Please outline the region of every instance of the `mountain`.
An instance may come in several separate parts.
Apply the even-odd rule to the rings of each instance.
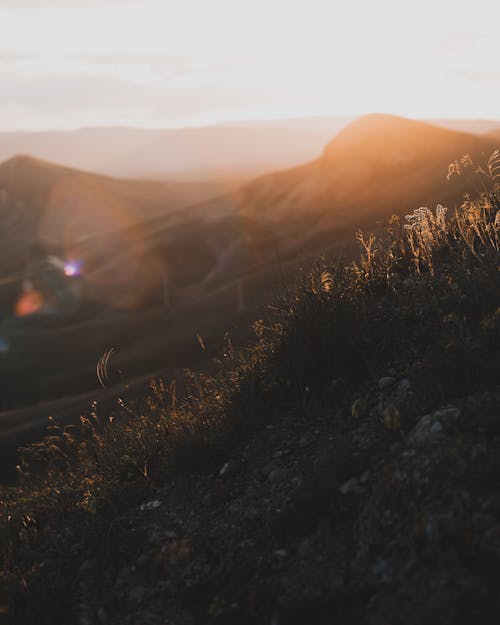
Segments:
[[[485,134],[485,137],[497,142],[498,144],[500,141],[500,127],[499,127],[495,130],[489,131],[489,132]]]
[[[40,159],[64,164],[71,167],[104,173],[100,168],[103,163],[113,159],[119,154],[146,146],[155,136],[157,131],[137,128],[115,127],[91,127],[72,130],[0,132],[0,161],[6,160],[18,154],[28,154]]]
[[[78,242],[125,228],[131,229],[146,221],[175,212],[183,207],[225,193],[228,188],[225,184],[209,183],[133,180],[114,179],[57,165],[26,156],[17,156],[0,165],[0,218],[2,225],[2,247],[0,251],[0,276],[17,269],[27,258],[30,246],[37,243],[59,248],[63,246],[70,248]]]
[[[446,128],[463,132],[468,132],[474,134],[485,134],[500,127],[500,120],[480,119],[433,119],[428,122]]]
[[[340,234],[357,227],[372,228],[380,220],[395,212],[401,215],[407,214],[423,203],[433,208],[438,202],[453,204],[460,200],[465,184],[459,179],[447,183],[446,176],[450,162],[467,152],[477,160],[487,159],[496,145],[490,138],[445,129],[425,123],[388,115],[367,115],[354,121],[340,131],[324,149],[321,156],[308,164],[261,177],[243,187],[224,200],[239,217],[257,221],[268,234],[267,245],[272,240],[272,253],[280,252],[291,254],[301,251],[320,251],[338,241]],[[217,210],[223,200],[219,198],[203,204],[199,211],[209,214]]]
[[[61,163],[77,168],[115,176],[159,178],[185,176],[214,180],[214,174],[223,179],[235,176],[249,178],[273,169],[286,168],[311,159],[319,152],[327,137],[331,136],[347,123],[347,117],[332,117],[307,120],[262,121],[236,125],[232,124],[180,129],[147,129],[119,127],[87,128],[71,131],[25,132],[0,132],[0,161],[22,152],[42,159]]]
[[[262,176],[232,192],[181,207],[187,193],[203,195],[207,188],[146,181],[120,180],[79,172],[24,157],[0,165],[0,198],[3,223],[1,246],[2,273],[10,284],[0,282],[4,319],[0,326],[0,371],[8,389],[3,398],[5,408],[15,408],[21,404],[84,393],[96,387],[95,366],[105,350],[114,347],[113,366],[128,384],[152,371],[174,372],[209,359],[229,328],[238,340],[247,340],[250,325],[292,267],[319,254],[341,248],[352,257],[352,231],[360,226],[365,231],[377,230],[392,212],[402,216],[423,205],[433,207],[439,202],[452,207],[461,200],[467,182],[459,178],[447,182],[448,164],[466,152],[479,161],[487,158],[498,143],[490,138],[448,130],[422,122],[384,115],[369,115],[353,121],[330,141],[312,162]],[[19,315],[19,311],[37,309],[30,300],[24,307],[23,280],[34,281],[45,301],[38,315]],[[76,262],[81,276],[64,276],[49,257]],[[201,349],[196,334],[202,335],[207,351]],[[68,416],[59,403],[56,414]],[[15,420],[24,418],[18,410]]]
[[[257,338],[243,346],[228,340],[216,366],[188,376],[187,388],[169,372],[140,388],[124,385],[88,393],[93,402],[78,426],[52,421],[46,437],[25,451],[17,469],[18,482],[0,489],[0,607],[3,623],[15,625],[78,623],[202,625],[389,625],[488,625],[500,622],[500,386],[500,277],[495,223],[499,213],[488,196],[473,196],[444,219],[435,220],[430,235],[425,214],[411,231],[395,229],[376,242],[377,256],[366,250],[363,263],[353,264],[350,258],[319,261],[312,272],[302,271],[256,324]],[[430,128],[417,128],[403,140],[409,154],[420,145],[418,131],[435,137]],[[0,422],[14,437],[23,426],[10,411]],[[99,368],[101,378],[112,372],[115,355],[108,350]],[[380,119],[357,124],[376,140]],[[38,411],[61,409],[57,402],[36,407]],[[405,132],[406,124],[385,120]],[[398,131],[391,147],[401,148]],[[198,340],[199,352],[205,352],[205,341]]]

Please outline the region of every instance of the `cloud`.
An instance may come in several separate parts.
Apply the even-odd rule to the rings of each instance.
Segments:
[[[132,0],[0,0],[0,9],[14,10],[25,9],[42,9],[53,8],[76,9],[84,9],[88,7],[113,6],[118,6],[128,4],[137,4]],[[150,0],[144,0],[147,2]]]
[[[127,102],[131,104],[140,99],[129,82],[109,76],[77,76],[69,74],[26,79],[22,77],[12,76],[3,80],[2,85],[2,105],[41,112],[54,113],[64,113],[90,107],[103,108],[114,106],[125,98]]]
[[[478,84],[495,86],[496,88],[500,83],[500,65],[492,67],[487,68],[483,67],[456,68],[449,71],[450,74],[463,78],[470,82]]]
[[[223,72],[234,68],[237,64],[216,59],[193,57],[177,54],[118,53],[120,54],[77,53],[59,54],[38,54],[15,50],[0,50],[0,67],[21,70],[30,68],[38,73],[48,73],[48,68],[59,68],[63,70],[69,67],[77,74],[83,73],[112,74],[129,72],[130,76],[140,77],[142,72],[143,78],[156,76],[162,78]]]
[[[141,119],[140,124],[159,125],[180,122],[184,123],[189,119],[224,108],[238,108],[254,104],[265,95],[254,91],[250,86],[240,85],[239,90],[222,79],[215,88],[207,88],[203,81],[191,80],[181,82],[163,81],[139,85],[125,78],[111,75],[84,75],[64,74],[40,76],[23,76],[16,73],[2,79],[2,98],[0,104],[0,118],[6,120],[19,118],[19,122],[13,122],[17,126],[31,125],[34,120],[68,120],[72,126],[82,125],[88,120],[100,120],[104,123],[125,125]]]
[[[476,47],[483,37],[480,33],[471,30],[449,31],[436,39],[432,47],[432,51],[439,54],[452,54],[470,51]]]

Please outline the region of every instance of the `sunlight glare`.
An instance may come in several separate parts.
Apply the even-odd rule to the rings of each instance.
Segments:
[[[67,277],[75,277],[81,275],[82,265],[81,261],[75,260],[67,260],[64,265],[64,272]]]

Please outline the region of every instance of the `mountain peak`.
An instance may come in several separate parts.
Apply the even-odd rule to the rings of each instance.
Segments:
[[[323,154],[326,159],[333,159],[340,157],[344,157],[350,152],[361,153],[368,156],[378,157],[382,154],[389,153],[404,153],[409,155],[414,152],[424,153],[433,151],[439,146],[449,145],[459,139],[463,144],[464,138],[473,139],[472,135],[442,128],[425,122],[388,114],[369,114],[355,119],[342,130],[338,134],[326,147]]]

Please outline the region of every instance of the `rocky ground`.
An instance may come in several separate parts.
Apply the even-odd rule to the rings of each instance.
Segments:
[[[90,625],[297,625],[330,623],[384,625],[390,624],[499,623],[500,612],[500,388],[457,399],[448,405],[433,404],[418,386],[418,363],[414,368],[392,369],[366,387],[349,410],[310,402],[303,414],[275,417],[221,465],[209,473],[185,476],[146,493],[134,492],[135,504],[114,517],[104,533],[100,559],[75,547],[75,557],[82,561],[73,584],[79,604],[71,606],[69,622]],[[56,560],[44,561],[47,581]]]

